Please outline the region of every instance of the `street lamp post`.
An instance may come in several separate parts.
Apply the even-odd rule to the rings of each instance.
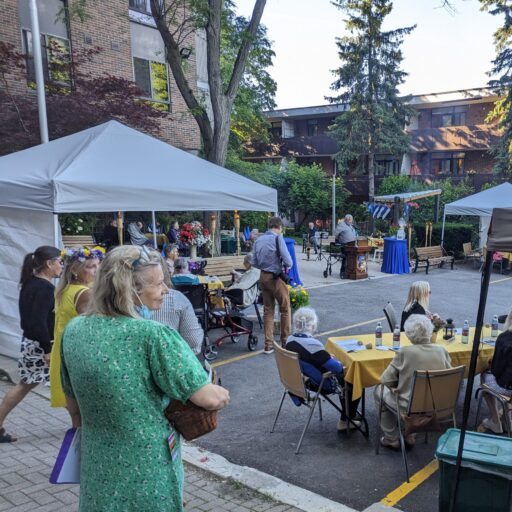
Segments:
[[[332,220],[331,233],[334,237],[335,234],[336,220],[336,181],[337,167],[337,163],[335,159],[333,161],[332,185]]]

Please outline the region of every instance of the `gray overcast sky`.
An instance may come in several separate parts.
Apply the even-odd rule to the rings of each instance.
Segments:
[[[403,46],[404,59],[402,66],[409,76],[401,91],[405,94],[419,94],[485,86],[488,80],[486,72],[490,70],[494,52],[492,34],[502,23],[502,19],[479,10],[479,2],[475,0],[454,0],[457,11],[454,15],[439,7],[441,0],[394,0],[394,9],[388,18],[385,29],[397,28],[416,24],[417,28],[405,39]],[[330,71],[339,65],[335,38],[344,34],[343,13],[332,5],[329,0],[268,0],[262,21],[267,26],[270,39],[274,42],[276,55],[271,73],[278,85],[276,100],[278,108],[319,105],[326,103],[324,96],[331,94],[330,87],[333,78]],[[254,0],[236,0],[240,14],[249,15],[252,11]]]

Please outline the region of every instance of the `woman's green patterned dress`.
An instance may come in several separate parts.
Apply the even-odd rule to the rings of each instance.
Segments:
[[[185,401],[196,391],[208,382],[207,375],[186,343],[178,333],[156,322],[123,317],[93,317],[74,318],[65,329],[62,346],[62,383],[65,394],[78,402],[82,419],[81,448],[81,473],[80,512],[169,512],[182,511],[183,472],[179,439],[173,461],[167,440],[172,430],[163,413],[168,398]]]

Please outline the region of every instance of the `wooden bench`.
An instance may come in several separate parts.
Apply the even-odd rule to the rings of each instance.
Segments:
[[[428,273],[430,266],[436,266],[442,267],[445,262],[450,262],[452,271],[455,258],[453,254],[445,251],[442,246],[431,246],[429,247],[422,247],[414,248],[415,258],[415,266],[413,272],[415,273],[420,266],[426,268],[426,275]]]
[[[62,240],[64,248],[71,248],[82,247],[86,246],[89,247],[93,247],[97,245],[92,235],[63,235]]]
[[[207,263],[204,270],[206,275],[218,277],[222,282],[227,283],[231,282],[231,271],[234,269],[240,269],[244,268],[243,265],[244,256],[222,256],[205,259]]]

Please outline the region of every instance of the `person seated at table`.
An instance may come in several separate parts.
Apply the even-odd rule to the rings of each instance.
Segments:
[[[355,228],[353,225],[353,215],[347,214],[342,221],[338,223],[335,229],[335,235],[336,243],[343,245],[355,241],[357,237],[357,233]]]
[[[189,268],[188,259],[186,258],[180,257],[175,260],[174,265],[174,273],[171,279],[171,281],[174,286],[183,285],[190,285],[199,284],[199,280],[198,276],[191,273]]]
[[[259,280],[260,276],[260,270],[252,266],[252,254],[248,254],[244,257],[243,264],[246,271],[242,273],[232,269],[231,273],[233,277],[234,283],[225,290],[231,292],[238,290],[240,293],[237,299],[239,300],[238,304],[247,307],[251,305],[255,302],[258,291],[256,284]]]
[[[318,240],[318,232],[315,226],[314,222],[309,222],[308,225],[307,237],[309,242],[314,249],[315,254],[317,254],[319,245]]]
[[[318,386],[322,378],[322,373],[331,372],[339,385],[345,388],[345,393],[348,393],[350,423],[347,419],[344,399],[340,393],[340,401],[342,413],[337,425],[337,430],[341,431],[358,427],[362,423],[358,420],[352,419],[356,416],[359,399],[352,402],[352,386],[344,380],[344,375],[342,363],[330,355],[325,349],[323,343],[312,336],[317,330],[318,318],[314,309],[307,307],[301,307],[294,313],[292,322],[293,334],[288,337],[285,348],[299,355],[301,369],[304,375],[310,378],[312,382]],[[333,389],[329,382],[324,384],[324,389],[331,392]]]
[[[128,233],[131,244],[141,246],[147,245],[148,246],[152,246],[152,242],[146,237],[142,231],[142,222],[131,222],[128,226]]]
[[[195,355],[200,354],[204,337],[204,333],[194,312],[193,306],[187,297],[182,293],[172,288],[170,276],[167,270],[167,266],[164,262],[162,265],[165,283],[168,288],[168,293],[164,295],[163,302],[159,309],[153,311],[153,320],[168,326],[177,331],[190,347]]]
[[[504,322],[504,331],[496,338],[495,350],[491,365],[490,372],[486,372],[482,374],[481,379],[483,383],[494,391],[506,397],[512,397],[512,309]],[[486,429],[498,434],[502,433],[503,429],[498,408],[498,403],[496,399],[485,392],[484,396],[491,416],[483,420],[481,425]],[[504,412],[511,415],[510,419],[512,420],[512,415],[508,410]]]
[[[401,318],[400,330],[403,332],[405,323],[411,315],[424,315],[431,319],[433,315],[428,311],[431,292],[430,284],[426,281],[414,281],[410,287],[407,299]]]
[[[381,406],[381,393],[383,388],[383,401],[394,409],[397,401],[389,388],[396,388],[399,394],[399,406],[401,411],[405,413],[411,396],[414,374],[415,370],[439,370],[451,368],[451,360],[447,351],[443,346],[431,343],[433,325],[429,318],[423,315],[414,314],[409,317],[405,324],[405,334],[413,345],[403,345],[381,377],[381,384],[375,387],[374,396],[378,411]],[[384,436],[379,440],[382,446],[399,449],[399,433],[395,414],[383,406],[381,418],[381,426]],[[412,446],[414,442],[414,433],[405,438],[406,444]]]
[[[175,270],[175,264],[174,266],[176,260],[179,256],[179,249],[177,244],[167,244],[164,249],[164,258],[166,265],[167,270],[171,278],[174,274]]]

